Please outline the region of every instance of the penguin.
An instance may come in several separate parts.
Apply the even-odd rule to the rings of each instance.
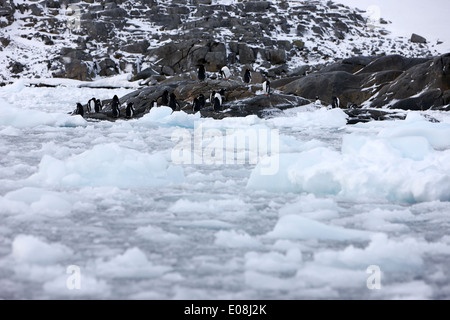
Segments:
[[[263,89],[264,95],[269,96],[271,93],[270,82],[271,81],[267,80],[265,81],[264,81],[263,85]]]
[[[202,94],[201,93],[198,97],[198,101],[199,105],[200,108],[204,108],[206,104],[206,99],[204,95]]]
[[[95,105],[94,107],[95,113],[99,113],[102,109],[102,105],[100,100],[98,99],[95,100]]]
[[[331,103],[332,108],[339,108],[340,104],[340,101],[338,97],[334,96],[332,98],[332,105]]]
[[[176,99],[176,97],[174,93],[171,93],[169,99],[169,107],[172,108],[173,111],[175,111],[179,109],[179,104]]]
[[[213,90],[210,94],[209,100],[211,105],[215,104],[214,103],[214,98],[216,93],[217,92]]]
[[[206,71],[204,65],[200,65],[198,71],[198,78],[200,81],[204,81],[206,78]]]
[[[243,79],[245,83],[249,84],[250,83],[252,78],[251,73],[249,69],[246,69]]]
[[[225,66],[221,68],[220,73],[220,74],[224,80],[226,80],[230,79],[231,75],[230,69],[226,66]]]
[[[96,112],[95,109],[96,101],[95,97],[91,99],[90,99],[87,104],[87,113],[90,114],[93,109],[95,113]]]
[[[223,97],[221,93],[219,92],[220,93],[216,93],[213,99],[214,103],[214,107],[215,105],[215,100],[217,99],[219,102],[219,106],[221,106],[223,102]]]
[[[170,105],[169,104],[169,92],[166,90],[165,90],[161,97],[162,101],[161,100],[161,105],[166,106]]]
[[[222,105],[225,100],[225,89],[222,88],[219,92],[221,100],[221,103]]]
[[[112,114],[114,118],[118,118],[120,117],[120,113],[119,104],[120,104],[119,99],[116,94],[113,98],[111,106],[112,110]]]
[[[193,103],[193,112],[195,113],[201,110],[201,109],[200,105],[199,100],[198,98],[194,98]]]
[[[77,105],[76,110],[74,114],[78,115],[82,115],[80,116],[84,117],[84,109],[82,105],[80,104],[82,103],[77,103]]]
[[[216,94],[216,96],[215,96],[213,101],[214,111],[219,111],[221,108],[221,99],[217,96],[219,94]]]
[[[319,96],[316,96],[315,104],[317,107],[321,107],[322,105],[321,100],[320,102]]]
[[[129,103],[128,104],[126,110],[126,116],[127,118],[131,118],[133,117],[135,112],[133,107],[133,103],[131,102]]]
[[[158,107],[157,102],[158,101],[154,100],[151,102],[150,109],[155,108],[157,108]]]

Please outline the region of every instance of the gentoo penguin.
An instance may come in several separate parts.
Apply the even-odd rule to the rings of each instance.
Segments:
[[[198,78],[200,81],[204,81],[206,78],[206,71],[204,65],[200,65],[198,71]]]
[[[120,104],[119,99],[116,94],[113,98],[111,107],[112,109],[112,114],[114,118],[118,118],[120,117],[120,113],[119,104]]]
[[[226,66],[225,66],[221,68],[220,73],[223,79],[226,80],[230,79],[231,75],[230,69]]]
[[[269,96],[271,93],[270,81],[269,80],[265,80],[267,81],[264,81],[263,86],[263,91],[266,96]]]
[[[332,108],[339,108],[340,104],[340,102],[339,98],[338,98],[335,96],[333,96],[332,99]]]
[[[198,101],[200,108],[204,108],[206,104],[206,100],[204,95],[202,94],[201,93],[198,97]]]
[[[80,115],[83,117],[84,117],[84,109],[82,105],[80,104],[82,103],[77,103],[77,105],[76,109],[75,114]]]
[[[158,101],[154,100],[151,102],[150,109],[155,108],[157,108],[158,107],[157,102]]]
[[[219,94],[215,94],[217,95],[215,96],[213,101],[214,111],[219,111],[221,108],[221,103],[222,105],[221,98],[217,96]]]
[[[322,105],[321,100],[320,102],[319,96],[316,96],[315,104],[317,107],[321,107]]]
[[[179,108],[179,104],[176,99],[176,97],[174,93],[171,93],[169,99],[169,107],[174,111],[178,110]]]
[[[94,109],[96,113],[99,113],[102,109],[102,105],[100,100],[98,99],[95,100],[95,105]]]
[[[243,79],[245,83],[249,84],[250,83],[252,78],[251,73],[249,69],[246,69]]]
[[[193,112],[195,113],[201,110],[201,109],[200,105],[199,100],[198,98],[194,98],[193,103]]]
[[[214,97],[214,100],[216,97],[219,101],[220,103],[220,107],[222,105],[223,101],[223,97],[222,92],[218,92],[220,93],[216,93]]]
[[[210,94],[209,100],[211,105],[215,104],[214,103],[214,98],[216,93],[217,92],[213,90]]]
[[[135,112],[133,107],[133,103],[131,102],[129,103],[128,104],[126,110],[126,116],[127,118],[131,118],[133,117]]]
[[[96,100],[97,99],[93,98],[89,100],[87,106],[87,113],[91,113],[93,109],[96,113],[95,108],[96,104]]]
[[[161,99],[161,105],[164,106],[168,106],[169,104],[169,92],[166,90],[165,90],[162,95],[161,97],[162,101]]]

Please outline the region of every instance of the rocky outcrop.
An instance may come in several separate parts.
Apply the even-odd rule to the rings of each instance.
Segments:
[[[450,93],[450,53],[434,58],[410,58],[397,55],[368,58],[364,57],[351,59],[351,64],[347,59],[289,83],[281,88],[283,92],[300,96],[310,99],[318,97],[326,104],[331,104],[331,99],[334,95],[340,99],[341,107],[345,107],[350,104],[365,105],[375,108],[387,107],[400,109],[423,110],[448,106],[448,97]]]
[[[18,75],[47,77],[54,76],[85,80],[133,71],[135,77],[141,69],[152,68],[165,77],[195,71],[199,64],[204,64],[208,72],[217,72],[225,64],[236,71],[245,66],[274,80],[284,78],[299,65],[315,65],[319,61],[325,61],[330,64],[350,56],[359,55],[368,57],[392,53],[401,53],[410,56],[428,56],[432,53],[426,44],[411,42],[407,39],[393,39],[386,37],[387,31],[381,28],[367,28],[365,20],[359,11],[330,1],[302,1],[294,2],[269,0],[263,1],[229,1],[226,5],[210,0],[134,0],[84,1],[78,0],[14,1],[0,0],[1,27],[0,38],[7,38],[15,32],[10,41],[19,36],[43,42],[42,51],[36,53],[33,47],[26,51],[27,61],[18,61],[13,50],[3,49],[10,60],[1,75],[6,80],[15,73],[7,67],[16,61],[28,66]],[[82,53],[86,59],[67,63],[64,54],[60,53],[65,46]],[[340,71],[352,73],[365,65],[362,58],[359,65],[353,60]],[[42,57],[48,60],[48,70],[43,69]],[[1,30],[15,22],[19,22],[14,28]],[[152,78],[152,83],[160,81]]]

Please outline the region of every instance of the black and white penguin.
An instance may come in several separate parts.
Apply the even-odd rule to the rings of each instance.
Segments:
[[[95,105],[94,107],[95,113],[99,113],[102,109],[102,105],[100,100],[98,99],[95,100]]]
[[[198,71],[198,78],[200,81],[204,81],[206,78],[206,71],[204,65],[200,65]]]
[[[270,81],[268,80],[267,80],[263,82],[263,89],[264,95],[269,96],[271,93]]]
[[[216,93],[217,92],[213,90],[210,94],[209,101],[212,106],[214,103],[214,98]]]
[[[252,78],[251,73],[249,69],[246,69],[243,79],[245,83],[249,84],[250,83]]]
[[[220,96],[219,97],[217,93],[216,96],[214,98],[213,103],[214,111],[219,111],[221,108],[222,102]]]
[[[158,101],[154,100],[151,102],[150,109],[154,108],[157,108],[158,106],[157,102]]]
[[[77,105],[76,110],[74,114],[78,115],[82,115],[80,116],[84,117],[84,107],[80,104],[82,103],[77,103]]]
[[[226,80],[230,79],[231,75],[230,69],[226,66],[225,66],[221,68],[220,73],[220,74],[224,80]]]
[[[169,104],[169,92],[166,90],[165,90],[162,95],[161,98],[161,105],[164,106],[168,106]]]
[[[119,118],[120,116],[120,111],[119,104],[120,104],[119,99],[116,94],[113,98],[111,106],[112,110],[112,114],[114,118]]]
[[[133,103],[131,102],[129,103],[128,104],[126,110],[126,117],[128,118],[132,118],[134,115],[135,111],[133,107]]]
[[[338,97],[334,96],[332,98],[332,102],[331,104],[332,108],[339,108],[340,104],[340,101]]]
[[[202,94],[201,93],[198,97],[198,101],[200,108],[204,108],[206,104],[206,99],[204,95]]]
[[[88,114],[92,112],[93,109],[96,113],[95,109],[96,101],[95,97],[91,99],[90,99],[87,104],[87,112]]]
[[[173,111],[177,111],[179,108],[179,104],[176,99],[176,97],[174,93],[171,93],[169,97],[169,106]]]
[[[201,110],[201,109],[200,105],[199,100],[198,98],[194,98],[193,103],[193,112],[195,113]]]
[[[322,107],[322,104],[320,99],[319,96],[316,96],[316,98],[315,103],[316,107]]]

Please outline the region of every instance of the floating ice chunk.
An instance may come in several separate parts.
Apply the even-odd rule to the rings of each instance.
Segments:
[[[56,217],[66,215],[72,211],[72,203],[69,196],[65,194],[46,190],[38,188],[25,187],[25,188],[20,189],[7,193],[4,198],[17,203],[16,207],[20,207],[20,204],[25,204],[25,207],[22,208],[21,213],[40,214]]]
[[[65,273],[59,277],[55,277],[52,279],[44,283],[43,288],[46,293],[56,297],[68,298],[72,297],[81,298],[95,298],[93,299],[107,298],[111,292],[111,288],[104,280],[100,280],[93,276],[83,272],[83,269],[81,269],[80,280],[80,288],[68,289],[67,282],[70,275]],[[64,268],[62,268],[65,272]]]
[[[423,137],[375,138],[350,135],[344,137],[341,152],[336,151],[329,148],[317,148],[296,154],[279,154],[279,171],[274,175],[262,175],[259,163],[253,170],[247,184],[248,189],[261,189],[273,192],[313,193],[315,195],[337,195],[351,199],[384,199],[397,202],[418,202],[438,200],[443,201],[450,201],[450,150],[434,151]]]
[[[269,122],[274,124],[278,127],[285,127],[292,128],[299,127],[310,128],[314,127],[327,128],[339,128],[344,127],[347,123],[347,119],[348,117],[342,109],[334,109],[320,108],[318,109],[309,105],[294,110],[299,110],[295,115],[284,117],[277,117],[269,120]],[[289,115],[294,111],[286,111]]]
[[[178,241],[182,239],[179,235],[165,231],[161,228],[150,225],[148,226],[139,227],[136,231],[137,234],[144,239],[155,242],[165,242],[163,243]]]
[[[432,123],[416,112],[409,112],[405,120],[403,121],[396,121],[397,126],[392,126],[381,130],[378,136],[383,138],[406,137],[422,137],[428,140],[431,146],[438,149],[450,148],[450,123]]]
[[[31,235],[17,235],[12,244],[12,255],[17,261],[44,265],[52,264],[71,256],[73,253],[71,249],[59,243],[47,243],[36,237]]]
[[[305,218],[298,215],[283,215],[278,221],[273,230],[266,235],[271,238],[294,239],[308,239],[331,240],[342,241],[354,239],[358,239],[362,240],[369,239],[371,234],[372,233],[364,231],[342,228],[343,227],[329,225],[310,219]]]
[[[390,240],[386,234],[375,234],[371,237],[371,241],[367,247],[362,249],[350,246],[342,251],[326,250],[315,255],[315,262],[324,265],[342,268],[364,269],[371,265],[378,265],[382,271],[399,272],[406,272],[410,270],[416,270],[422,267],[424,263],[422,255],[426,253],[445,254],[450,254],[450,246],[443,243],[429,243],[422,240],[420,241],[413,238],[407,238],[400,240]]]
[[[102,277],[121,278],[149,278],[158,277],[171,270],[171,267],[167,266],[161,266],[155,265],[148,260],[144,252],[143,252],[138,248],[134,247],[134,248],[129,249],[122,254],[115,257],[108,261],[101,261],[97,263],[97,274]]]
[[[121,147],[118,144],[107,144],[94,146],[91,150],[86,151],[78,155],[72,156],[65,160],[59,160],[45,154],[39,165],[39,171],[28,179],[30,182],[47,185],[82,186],[107,186],[128,187],[159,186],[174,183],[181,183],[184,179],[183,168],[171,166],[161,155],[152,155]]]
[[[245,255],[245,266],[246,270],[254,270],[264,272],[274,272],[278,273],[287,272],[294,272],[298,270],[303,264],[302,255],[301,251],[296,248],[294,249],[290,249],[284,254],[277,252],[262,253],[262,254],[255,252],[250,252]]]
[[[192,114],[188,114],[184,112],[174,112],[170,107],[160,106],[162,107],[152,108],[149,113],[145,115],[140,119],[136,120],[135,125],[150,126],[160,125],[173,126],[188,128],[194,128],[194,122],[200,120],[200,113]]]
[[[48,113],[36,110],[26,110],[17,108],[11,105],[2,99],[0,99],[0,113],[3,115],[0,118],[0,126],[11,126],[17,128],[27,128],[41,126],[67,127],[86,126],[87,122],[80,115],[72,116],[68,114],[56,113]]]
[[[259,241],[243,231],[229,230],[222,230],[217,232],[215,236],[215,244],[220,246],[232,248],[236,248],[257,247],[262,245]]]

